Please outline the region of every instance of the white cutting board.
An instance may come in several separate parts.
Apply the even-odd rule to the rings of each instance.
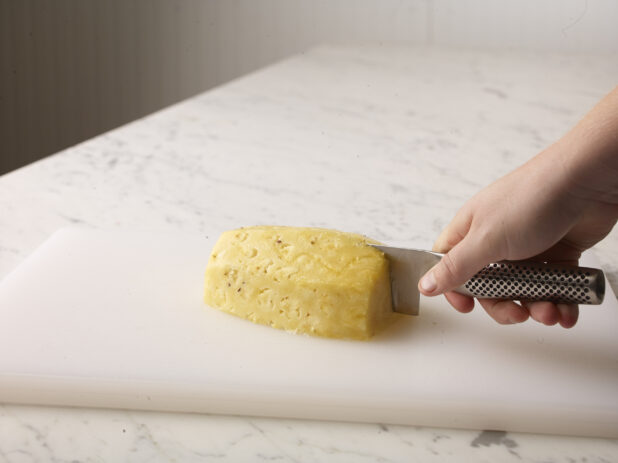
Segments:
[[[571,331],[530,322],[515,326],[498,326],[479,308],[469,315],[458,314],[440,298],[422,300],[421,316],[407,318],[370,342],[332,340],[300,336],[254,324],[205,306],[202,301],[204,269],[215,237],[104,232],[70,229],[57,232],[0,284],[0,402],[109,407],[327,419],[618,437],[618,304],[609,286],[603,306],[583,306],[579,323]],[[596,260],[588,254],[581,265],[595,266]]]

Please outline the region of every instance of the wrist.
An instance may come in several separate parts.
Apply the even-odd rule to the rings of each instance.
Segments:
[[[555,165],[559,166],[570,194],[586,200],[618,205],[618,86],[594,108],[566,135],[548,150]]]

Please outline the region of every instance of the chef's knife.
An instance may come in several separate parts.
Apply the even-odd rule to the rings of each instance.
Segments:
[[[547,264],[528,261],[503,261],[487,265],[461,286],[454,290],[459,293],[478,298],[494,298],[524,301],[549,301],[557,303],[588,304],[601,304],[604,298],[605,282],[603,270],[592,268]],[[378,245],[372,245],[385,254],[389,260],[393,308],[396,312],[418,316],[420,295],[418,288],[418,281],[428,270],[440,261],[443,255],[435,252]]]

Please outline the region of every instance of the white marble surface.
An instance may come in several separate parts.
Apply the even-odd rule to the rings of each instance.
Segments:
[[[107,229],[140,230],[169,230],[214,233],[238,226],[261,223],[323,226],[360,232],[381,240],[428,247],[465,199],[500,175],[506,173],[555,140],[617,83],[618,57],[444,50],[379,47],[321,47],[186,101],[0,178],[0,279],[58,227],[75,224]],[[618,441],[377,425],[6,405],[0,407],[0,461],[261,461],[471,461],[618,462]],[[615,291],[618,287],[618,245],[615,232],[595,248]]]

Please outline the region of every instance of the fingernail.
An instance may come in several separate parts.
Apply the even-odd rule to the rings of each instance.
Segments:
[[[437,287],[437,285],[433,272],[428,272],[420,281],[420,286],[422,290],[428,293],[430,293],[434,291]]]

